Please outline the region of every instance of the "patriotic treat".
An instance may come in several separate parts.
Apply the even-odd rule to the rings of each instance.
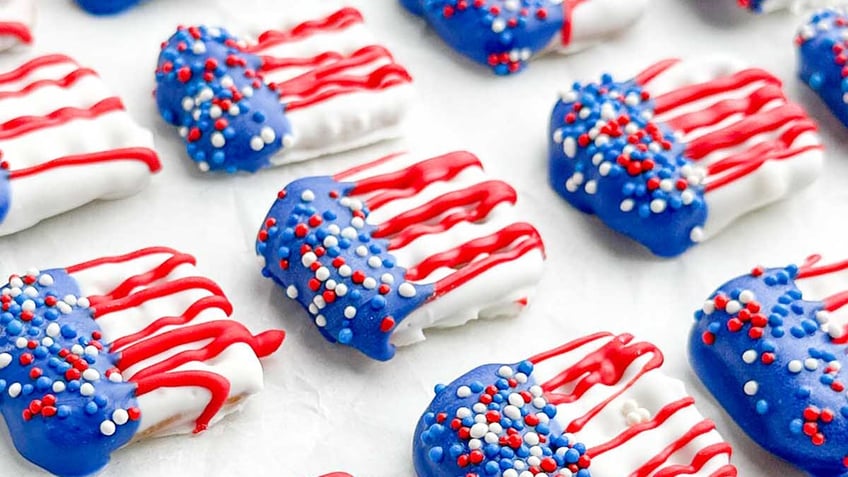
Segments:
[[[120,13],[135,6],[140,3],[141,0],[76,0],[78,5],[90,13],[98,15],[107,15]]]
[[[842,123],[848,126],[848,11],[842,8],[822,10],[816,13],[811,17],[808,23],[802,26],[796,38],[796,43],[799,49],[799,73],[804,82],[817,92]]]
[[[135,123],[126,111],[120,98],[114,95],[94,71],[63,55],[47,55],[30,60],[14,70],[0,74],[0,162],[0,236],[10,234],[30,227],[45,219],[99,199],[116,199],[131,196],[143,189],[149,183],[151,175],[160,169],[160,162],[153,148],[152,134]]]
[[[555,106],[550,125],[550,185],[578,210],[597,215],[609,227],[642,243],[658,256],[674,256],[710,237],[742,215],[790,195],[814,181],[823,165],[822,145],[815,124],[801,107],[788,101],[777,78],[762,69],[746,68],[727,57],[688,61],[666,60],[651,66],[631,80],[620,82],[605,74],[599,83],[576,83]]]
[[[497,75],[506,75],[521,71],[532,57],[550,52],[566,54],[588,47],[627,28],[637,21],[647,5],[648,0],[400,0],[409,11],[425,18],[440,37],[459,53],[479,63],[490,66]]]
[[[33,40],[31,29],[35,20],[35,2],[32,0],[0,0],[0,50],[4,50],[20,44],[30,45]]]
[[[270,331],[254,336],[243,325],[228,318],[233,308],[220,288],[213,281],[196,275],[193,257],[167,248],[149,248],[122,256],[102,258],[61,269],[33,270],[11,277],[0,293],[0,409],[17,450],[27,459],[50,472],[61,476],[91,475],[107,464],[111,452],[141,438],[202,431],[225,415],[238,409],[245,398],[263,388],[262,368],[258,359],[278,350],[284,337],[283,331]]]
[[[844,445],[848,436],[848,402],[846,398],[845,376],[841,369],[847,362],[844,322],[835,314],[848,303],[844,270],[848,269],[848,262],[819,265],[820,257],[814,254],[800,267],[793,265],[776,268],[756,267],[749,273],[729,281],[714,292],[695,315],[696,321],[689,343],[690,362],[701,380],[730,415],[751,438],[766,449],[799,467],[814,477],[848,476],[848,451]]]
[[[297,180],[281,190],[258,235],[257,253],[266,259],[263,274],[281,286],[288,297],[301,304],[327,340],[354,347],[375,360],[388,360],[394,355],[395,346],[423,340],[425,328],[459,326],[472,319],[514,315],[522,309],[541,276],[544,256],[543,244],[534,226],[520,221],[515,212],[516,191],[506,183],[488,178],[476,156],[466,152],[456,152],[416,163],[404,154],[390,156],[333,176],[310,177]]]
[[[186,144],[188,154],[202,170],[255,171],[264,167],[303,160],[366,145],[396,136],[410,98],[411,77],[386,48],[375,43],[357,9],[345,8],[305,20],[293,7],[288,28],[263,33],[255,43],[244,42],[222,29],[203,27],[180,28],[163,46],[156,74],[158,86],[156,96],[159,109],[164,119],[177,127]]]
[[[435,397],[419,421],[414,434],[413,453],[415,468],[419,477],[557,477],[688,476],[733,477],[738,471],[729,462],[732,450],[715,429],[715,424],[701,415],[681,382],[662,373],[663,355],[653,344],[635,341],[629,334],[598,333],[571,342],[516,364],[489,364],[476,368],[448,385],[436,385]]]

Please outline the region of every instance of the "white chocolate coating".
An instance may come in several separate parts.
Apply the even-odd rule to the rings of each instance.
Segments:
[[[17,29],[23,28],[27,30],[31,30],[35,22],[36,8],[36,4],[35,0],[0,0],[0,30]],[[0,35],[0,50],[5,50],[16,46],[22,43],[21,39],[18,35],[5,32]]]
[[[572,17],[573,24],[571,28],[570,39],[564,39],[561,34],[556,36],[549,46],[548,50],[566,54],[577,52],[618,34],[636,23],[647,7],[650,0],[583,0],[577,2],[573,8]],[[569,3],[576,3],[572,0],[565,0]]]

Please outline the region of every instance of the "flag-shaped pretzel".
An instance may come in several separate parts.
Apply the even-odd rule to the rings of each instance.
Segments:
[[[476,368],[449,384],[436,386],[434,398],[420,419],[414,433],[414,465],[419,477],[493,476],[512,477],[585,477],[664,476],[735,477],[738,470],[728,462],[733,449],[721,437],[712,421],[703,417],[680,381],[669,377],[661,371],[664,358],[660,350],[650,343],[637,341],[629,334],[615,335],[603,332],[580,338],[516,364],[489,364]]]
[[[631,80],[620,82],[605,74],[599,83],[578,83],[563,93],[552,114],[549,139],[550,183],[557,192],[579,210],[597,215],[606,225],[640,242],[659,256],[675,256],[717,233],[739,217],[799,191],[817,178],[823,163],[822,145],[815,124],[800,106],[787,100],[778,78],[760,68],[749,68],[725,56],[685,61],[666,59],[648,68]]]
[[[550,52],[566,54],[578,51],[626,29],[636,22],[648,4],[647,0],[401,0],[402,4],[411,12],[424,18],[444,41],[459,53],[481,64],[489,66],[497,75],[508,75],[522,70],[531,58]]]
[[[181,28],[163,46],[157,70],[157,103],[164,119],[177,127],[186,144],[188,154],[202,170],[253,171],[265,167],[303,160],[366,145],[396,136],[411,95],[411,77],[386,48],[375,42],[365,25],[361,13],[349,6],[301,22],[297,9],[292,9],[289,28],[264,32],[254,43],[246,43],[222,29],[202,26]]]
[[[121,99],[113,94],[94,70],[83,66],[65,55],[47,55],[35,58],[10,71],[0,74],[0,235],[10,234],[30,227],[45,219],[99,199],[116,199],[131,196],[143,189],[161,166],[153,145],[152,134],[135,123],[127,112]]]
[[[230,412],[236,411],[245,398],[263,389],[263,373],[259,359],[278,349],[284,337],[283,331],[269,331],[255,336],[240,323],[228,318],[233,307],[216,283],[196,273],[193,256],[162,247],[141,250],[121,256],[106,257],[59,269],[33,270],[10,277],[8,284],[0,289],[0,409],[17,450],[26,458],[49,472],[62,476],[91,475],[107,464],[111,452],[141,438],[202,431]]]
[[[478,158],[468,152],[456,152],[417,162],[405,154],[396,154],[332,176],[309,177],[292,182],[280,192],[258,235],[257,253],[266,259],[263,273],[283,288],[287,296],[303,306],[326,339],[354,347],[374,359],[387,360],[394,356],[395,346],[423,340],[425,328],[459,326],[472,319],[517,314],[527,302],[541,276],[544,254],[542,241],[535,228],[520,218],[515,209],[516,191],[506,183],[487,177]]]

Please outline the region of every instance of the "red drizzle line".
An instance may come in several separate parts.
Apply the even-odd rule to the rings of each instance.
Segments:
[[[728,444],[723,442],[708,446],[696,453],[689,465],[672,465],[657,472],[653,477],[672,477],[680,475],[692,475],[699,471],[711,460],[717,456],[724,454],[728,456],[728,460],[732,455],[732,447]],[[725,464],[714,472],[709,475],[712,477],[735,477],[739,474],[737,468],[731,464]]]
[[[281,82],[268,85],[273,89],[279,91],[286,104],[286,111],[292,111],[325,101],[337,96],[364,90],[381,90],[413,81],[405,68],[393,62],[384,65],[362,76],[345,74],[348,71],[386,57],[391,60],[391,54],[383,47],[372,45],[358,50],[349,56],[329,64],[314,69],[294,78]],[[301,99],[288,101],[286,97],[297,97]]]
[[[58,79],[44,79],[35,81],[29,84],[18,91],[10,91],[0,92],[0,100],[15,97],[22,97],[38,89],[50,86],[56,86],[62,88],[67,88],[75,84],[83,78],[91,76],[98,76],[96,72],[89,68],[79,68]]]
[[[470,167],[477,167],[482,169],[482,165],[477,157],[467,151],[457,151],[440,156],[417,163],[405,169],[368,178],[357,182],[351,193],[357,195],[368,194],[379,190],[390,189],[366,201],[370,210],[376,210],[390,201],[410,197],[416,194],[433,182],[451,180],[464,170]],[[336,175],[334,179],[339,180],[370,168],[378,166],[400,154],[396,154]]]
[[[318,71],[324,71],[328,70],[337,71],[343,68],[350,68],[364,65],[382,58],[394,62],[394,58],[389,50],[379,45],[371,45],[362,48],[352,53],[348,56],[335,51],[325,52],[310,58],[280,58],[269,56],[262,56],[263,62],[261,69],[264,72],[293,67],[307,67],[314,68]]]
[[[195,433],[205,430],[211,420],[224,406],[230,390],[230,382],[224,377],[214,373],[205,371],[189,371],[173,372],[177,367],[193,361],[204,362],[216,357],[233,344],[240,343],[248,344],[259,358],[269,355],[280,347],[285,337],[285,332],[273,330],[254,336],[240,323],[230,320],[219,320],[172,330],[145,340],[129,347],[122,352],[118,364],[122,371],[144,360],[181,346],[211,340],[211,342],[198,349],[182,351],[158,363],[145,368],[134,375],[130,380],[137,384],[136,394],[140,396],[159,388],[170,387],[198,386],[208,389],[212,396],[206,407],[196,421]]]
[[[25,63],[14,70],[0,75],[0,84],[17,81],[27,76],[37,69],[64,63],[77,64],[73,59],[65,55],[55,54],[51,55],[47,55],[35,58]]]
[[[576,8],[583,3],[587,2],[589,0],[566,0],[563,2],[564,18],[561,34],[562,45],[567,46],[571,43],[573,28],[573,13]]]
[[[117,264],[131,261],[151,255],[160,254],[165,254],[178,255],[181,253],[171,248],[163,247],[150,247],[119,256],[105,257],[85,262],[65,268],[67,273],[72,274],[96,267],[109,264]]]
[[[135,275],[127,279],[105,295],[90,297],[90,301],[93,307],[99,303],[125,298],[137,287],[148,285],[167,276],[180,265],[187,264],[196,265],[196,261],[193,256],[181,253],[175,253],[154,269],[144,273]]]
[[[786,100],[780,86],[772,83],[767,83],[748,96],[743,98],[722,100],[705,110],[694,111],[666,121],[674,129],[688,133],[698,128],[718,123],[735,114],[742,114],[748,116],[758,112],[766,105],[775,101]]]
[[[460,222],[475,222],[485,219],[494,207],[505,202],[515,204],[518,195],[512,187],[502,181],[486,181],[465,189],[452,192],[442,195],[421,206],[401,214],[380,225],[373,233],[373,238],[382,238],[391,237],[388,248],[390,250],[398,249],[427,234],[437,234],[448,230]],[[435,223],[430,222],[449,211],[455,211]]]
[[[218,295],[205,297],[192,304],[180,316],[161,317],[140,331],[120,338],[111,343],[110,349],[115,352],[133,343],[147,338],[153,335],[164,327],[182,325],[190,322],[196,318],[200,313],[209,309],[217,309],[222,311],[229,317],[232,313],[233,309],[231,304],[226,297]]]
[[[848,260],[834,263],[829,265],[815,266],[821,259],[821,255],[815,254],[808,257],[803,265],[800,267],[795,279],[798,280],[830,274],[848,269]],[[848,291],[843,291],[830,296],[822,300],[825,310],[830,311],[836,310],[848,304]],[[841,337],[832,339],[834,343],[841,344],[848,343],[848,333],[844,333]],[[844,331],[848,332],[848,326],[847,324]]]
[[[0,36],[11,36],[16,38],[21,42],[27,44],[31,44],[33,40],[31,31],[28,26],[20,22],[0,22]]]
[[[61,125],[77,119],[93,119],[110,112],[123,110],[124,106],[119,97],[111,97],[100,101],[88,109],[69,107],[59,109],[45,116],[22,116],[6,122],[0,125],[0,140],[17,137],[37,130]]]
[[[576,402],[590,389],[597,384],[613,386],[618,384],[629,367],[641,356],[651,354],[652,358],[643,365],[642,369],[619,390],[581,417],[574,420],[566,427],[566,432],[575,433],[579,431],[611,402],[632,386],[646,373],[661,366],[664,358],[660,350],[651,343],[641,342],[630,344],[634,337],[629,334],[623,334],[613,338],[606,344],[542,385],[550,403],[555,405]],[[569,343],[561,347],[530,359],[535,363],[560,355],[586,343],[609,336],[609,334],[601,333],[591,337],[587,341]],[[553,391],[573,382],[574,386],[570,393]]]
[[[637,84],[644,86],[649,82],[653,80],[658,76],[680,62],[680,60],[675,58],[676,59],[669,59],[656,63],[648,68],[635,77],[634,80]]]
[[[695,401],[693,397],[686,397],[663,407],[650,421],[640,423],[629,427],[623,432],[611,440],[603,444],[591,448],[587,450],[587,455],[593,458],[610,450],[617,448],[643,432],[657,428],[679,411],[694,405]]]
[[[491,235],[472,240],[453,249],[433,255],[407,270],[406,276],[407,280],[413,281],[425,278],[438,268],[447,267],[457,270],[434,283],[434,293],[430,300],[435,299],[451,291],[497,265],[515,260],[533,250],[538,250],[544,253],[544,248],[542,240],[535,228],[528,223],[514,223]],[[486,257],[481,259],[475,260],[482,255]]]
[[[247,52],[254,53],[280,44],[299,40],[323,31],[338,31],[343,30],[355,24],[364,22],[362,15],[359,11],[351,7],[345,7],[322,19],[304,22],[287,31],[283,31],[273,30],[264,32],[259,36],[257,44],[249,47],[244,50]]]
[[[761,81],[781,87],[781,81],[771,74],[761,69],[746,69],[729,76],[723,77],[704,83],[696,84],[675,90],[655,98],[655,114],[660,115],[674,108],[730,90],[737,89]]]
[[[708,433],[715,429],[715,424],[709,420],[703,420],[694,426],[682,436],[664,449],[645,464],[629,475],[632,477],[647,477],[653,475],[656,477],[660,474],[653,474],[660,466],[668,460],[670,456],[677,452],[701,435]],[[666,475],[671,476],[680,474],[680,472],[666,473]]]
[[[161,169],[161,164],[157,154],[154,150],[146,148],[124,148],[95,153],[66,156],[59,158],[27,168],[10,171],[9,179],[19,179],[58,168],[90,165],[100,163],[131,160],[145,163],[153,174]]]
[[[94,296],[89,298],[92,304],[92,314],[95,319],[111,313],[138,306],[148,301],[189,290],[202,289],[216,295],[223,295],[223,292],[217,284],[207,278],[199,277],[188,277],[178,279],[162,284],[146,288],[123,298],[112,300],[108,298]]]

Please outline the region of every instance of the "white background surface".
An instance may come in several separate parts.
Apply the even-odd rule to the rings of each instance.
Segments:
[[[167,245],[197,255],[199,268],[221,284],[236,307],[235,316],[255,331],[282,326],[289,334],[281,352],[266,361],[266,391],[250,400],[246,408],[199,436],[152,440],[118,451],[103,475],[243,475],[309,477],[341,469],[360,477],[412,476],[411,453],[412,431],[437,382],[449,381],[475,366],[489,362],[512,362],[598,329],[633,333],[660,346],[666,354],[665,372],[686,381],[705,415],[712,417],[733,447],[741,476],[801,476],[751,443],[716,406],[687,366],[685,347],[693,312],[715,287],[757,264],[784,265],[817,251],[834,260],[848,257],[844,214],[848,200],[847,132],[795,78],[793,34],[801,19],[787,13],[758,18],[736,9],[734,0],[654,0],[643,21],[617,40],[571,57],[553,56],[534,61],[525,73],[512,78],[498,78],[453,54],[419,20],[406,13],[395,0],[358,0],[369,24],[416,78],[420,100],[407,125],[406,140],[299,165],[234,177],[201,175],[185,157],[177,135],[159,119],[151,95],[158,45],[181,23],[223,23],[237,33],[244,21],[273,27],[270,13],[284,16],[286,5],[314,0],[265,1],[273,10],[248,9],[238,0],[153,0],[126,15],[108,19],[89,18],[66,0],[41,0],[36,52],[66,52],[97,71],[120,92],[137,121],[155,131],[164,169],[145,192],[129,200],[91,205],[0,241],[0,276],[34,267],[56,267],[152,245]],[[547,271],[536,299],[518,319],[473,323],[463,328],[430,333],[426,342],[402,350],[388,363],[372,362],[349,349],[325,343],[303,312],[260,276],[253,243],[259,225],[279,188],[300,175],[331,172],[402,147],[425,156],[460,148],[476,152],[494,175],[510,178],[521,196],[522,211],[541,231],[548,249]],[[725,51],[777,73],[787,84],[788,93],[819,119],[829,152],[824,176],[807,191],[738,222],[723,233],[674,260],[658,260],[633,243],[611,233],[596,220],[571,209],[548,188],[546,174],[547,122],[558,91],[578,79],[595,79],[604,70],[627,77],[652,62],[670,56],[695,56]],[[43,475],[17,455],[4,429],[0,428],[0,476]],[[34,52],[1,55],[0,64],[4,72]],[[225,20],[218,5],[226,3],[238,15]]]

